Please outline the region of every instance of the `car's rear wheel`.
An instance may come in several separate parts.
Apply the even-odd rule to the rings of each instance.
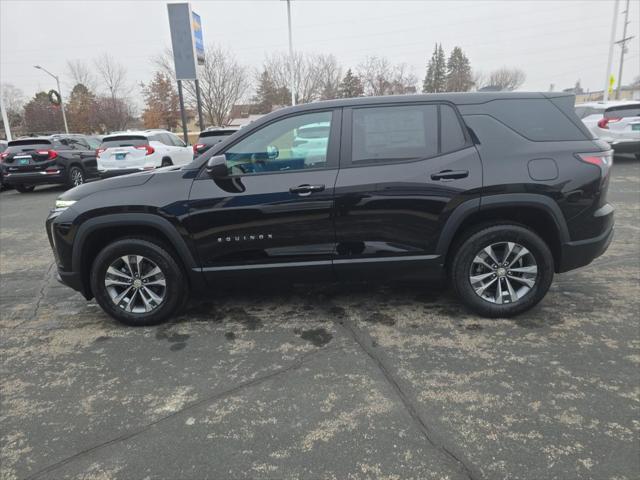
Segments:
[[[554,271],[553,257],[547,244],[534,232],[523,226],[512,224],[502,224],[484,228],[471,234],[460,243],[451,266],[450,274],[454,289],[463,302],[475,312],[485,317],[510,317],[526,311],[538,303],[546,294],[552,282]]]
[[[93,264],[90,276],[92,290],[100,306],[110,315],[119,321],[131,326],[141,326],[154,325],[167,320],[183,306],[189,293],[185,274],[173,256],[165,246],[147,239],[127,238],[111,243],[99,253]]]
[[[163,167],[172,166],[173,164],[172,160],[169,158],[163,158],[162,162],[161,163],[161,167]]]
[[[34,191],[35,187],[35,185],[16,185],[15,188],[18,192],[23,193],[29,193]]]
[[[68,175],[67,186],[70,188],[72,188],[83,184],[85,180],[84,172],[83,169],[77,166],[72,166],[69,171]]]

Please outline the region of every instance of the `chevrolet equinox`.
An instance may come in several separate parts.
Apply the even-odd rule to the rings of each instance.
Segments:
[[[45,225],[56,259],[60,280],[89,299],[93,297],[108,314],[129,325],[150,325],[169,319],[185,304],[190,294],[208,295],[219,285],[239,276],[257,284],[270,276],[287,279],[448,278],[461,301],[483,317],[509,317],[530,309],[546,295],[554,275],[586,265],[606,250],[613,236],[614,210],[606,198],[613,155],[607,143],[595,139],[574,113],[574,96],[561,93],[491,93],[487,92],[355,98],[313,103],[283,109],[269,114],[208,150],[188,165],[168,167],[82,185],[60,195]]]

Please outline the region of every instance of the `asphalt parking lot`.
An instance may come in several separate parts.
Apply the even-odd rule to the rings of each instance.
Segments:
[[[272,287],[252,284],[241,290],[212,292],[211,298],[192,303],[177,321],[160,327],[133,329],[115,323],[92,302],[55,281],[53,259],[42,224],[60,189],[42,187],[30,195],[9,191],[0,193],[0,244],[2,385],[0,478],[165,479],[305,478],[348,479],[636,479],[640,474],[640,163],[630,158],[617,157],[608,198],[616,206],[616,238],[606,254],[586,268],[558,276],[542,305],[514,320],[486,320],[470,315],[447,291],[432,285],[335,285]]]

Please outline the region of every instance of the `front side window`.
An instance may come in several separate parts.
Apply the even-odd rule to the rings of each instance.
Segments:
[[[327,153],[331,124],[332,112],[316,112],[286,118],[272,123],[243,139],[231,147],[225,153],[227,164],[231,174],[248,174],[306,169],[325,168],[327,164]]]
[[[374,162],[399,161],[430,157],[438,154],[438,107],[434,105],[409,105],[401,106],[362,108],[353,109],[352,156],[352,162],[356,164]]]

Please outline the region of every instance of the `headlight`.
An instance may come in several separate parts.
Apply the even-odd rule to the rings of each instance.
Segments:
[[[66,209],[76,203],[76,200],[63,200],[57,199],[55,203],[55,207],[54,210],[57,211],[62,211]]]

